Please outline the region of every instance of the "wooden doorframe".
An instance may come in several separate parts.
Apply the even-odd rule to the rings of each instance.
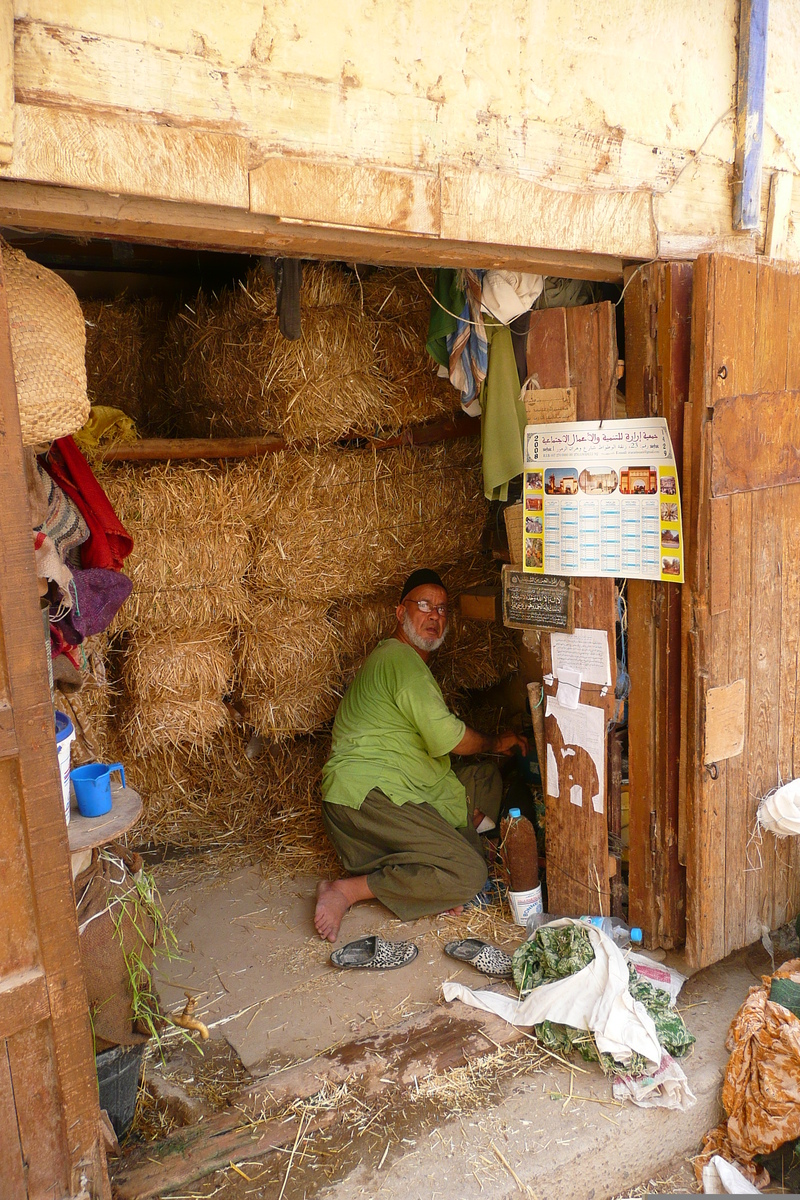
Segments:
[[[46,659],[47,652],[40,609],[2,262],[0,257],[0,476],[4,484],[4,500],[0,508],[0,860],[3,873],[4,936],[0,936],[0,1195],[6,1200],[86,1195],[95,1200],[109,1200],[110,1191],[100,1124],[94,1055],[80,951]]]
[[[681,707],[681,586],[674,584],[629,579],[627,587],[628,619],[628,656],[631,691],[628,720],[629,744],[629,922],[642,928],[647,946],[673,948],[685,941],[685,871],[679,852],[679,819]],[[665,416],[670,430],[682,488],[684,410],[689,395],[693,267],[688,262],[659,262],[629,271],[625,296],[626,403],[629,417]]]

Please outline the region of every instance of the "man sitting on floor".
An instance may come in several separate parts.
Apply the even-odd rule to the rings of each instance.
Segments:
[[[334,724],[331,756],[322,773],[324,825],[349,877],[320,883],[314,923],[321,937],[335,942],[343,916],[354,903],[375,897],[403,921],[441,912],[457,912],[485,885],[487,869],[477,828],[484,816],[496,823],[503,794],[500,774],[494,763],[465,764],[452,771],[449,755],[511,754],[517,746],[527,754],[526,740],[510,730],[491,737],[474,731],[447,709],[440,689],[427,665],[430,654],[442,644],[447,626],[447,592],[434,570],[415,570],[402,589],[394,636],[380,643],[364,663],[342,699]]]

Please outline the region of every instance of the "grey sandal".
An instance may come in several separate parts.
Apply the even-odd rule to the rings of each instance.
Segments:
[[[387,941],[377,935],[371,935],[351,942],[331,953],[330,960],[335,966],[345,969],[359,968],[373,970],[388,970],[400,968],[412,962],[418,956],[418,946],[408,941],[394,942]]]
[[[497,947],[478,939],[469,938],[448,943],[445,947],[445,953],[456,960],[468,963],[484,974],[500,978],[508,978],[512,976],[512,961],[509,955]]]

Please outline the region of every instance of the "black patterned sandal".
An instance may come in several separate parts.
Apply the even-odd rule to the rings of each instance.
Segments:
[[[418,956],[418,946],[408,941],[394,942],[387,941],[377,935],[370,935],[351,942],[331,953],[330,960],[335,966],[344,969],[392,970],[402,967],[413,961]]]
[[[501,978],[510,978],[512,974],[512,961],[509,955],[497,947],[478,939],[469,938],[448,943],[444,948],[447,955],[459,961],[467,963],[486,975]]]

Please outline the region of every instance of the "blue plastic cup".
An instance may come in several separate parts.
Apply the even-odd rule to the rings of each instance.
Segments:
[[[113,771],[120,771],[123,787],[126,786],[124,767],[121,763],[107,765],[95,763],[74,768],[71,773],[71,778],[79,811],[82,816],[91,818],[101,816],[111,811],[112,805],[110,776]]]

